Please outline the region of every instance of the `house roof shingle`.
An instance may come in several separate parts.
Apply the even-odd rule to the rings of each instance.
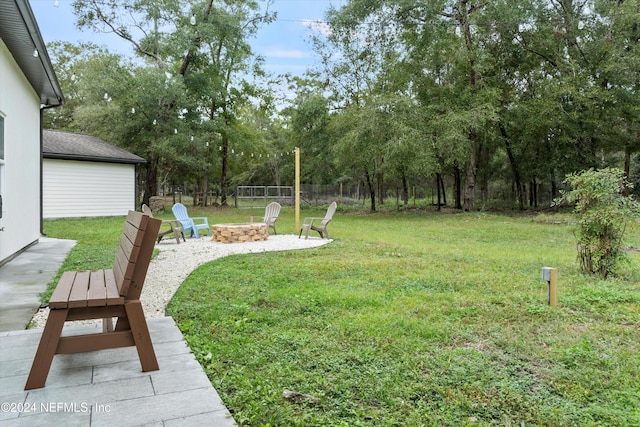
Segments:
[[[118,163],[136,164],[147,163],[145,159],[107,142],[93,136],[82,134],[51,130],[43,130],[43,158],[55,159],[76,160]]]
[[[1,0],[0,5],[0,37],[24,74],[40,98],[40,103],[46,107],[55,107],[64,103],[64,97],[49,57],[37,23],[31,8],[27,0]]]

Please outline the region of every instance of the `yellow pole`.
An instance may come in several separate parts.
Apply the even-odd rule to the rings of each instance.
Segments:
[[[557,268],[550,268],[549,287],[549,305],[552,307],[556,307],[558,302],[557,293]]]
[[[300,231],[300,148],[296,146],[295,153],[295,222],[296,232]]]

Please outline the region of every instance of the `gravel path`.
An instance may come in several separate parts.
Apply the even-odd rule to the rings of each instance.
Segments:
[[[312,237],[306,240],[294,235],[270,235],[268,239],[264,241],[228,244],[211,242],[210,238],[190,239],[177,245],[174,239],[165,239],[155,246],[160,252],[156,258],[150,263],[141,297],[142,303],[146,317],[161,317],[165,315],[165,308],[180,285],[193,270],[202,264],[215,259],[234,254],[304,249],[318,247],[333,241]],[[49,310],[45,308],[38,311],[31,320],[34,328],[44,328]]]

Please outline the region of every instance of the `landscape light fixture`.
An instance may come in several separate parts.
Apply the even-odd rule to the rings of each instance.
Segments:
[[[548,283],[548,304],[552,307],[556,307],[558,302],[557,293],[557,279],[558,275],[557,268],[547,267],[542,267],[542,279]]]

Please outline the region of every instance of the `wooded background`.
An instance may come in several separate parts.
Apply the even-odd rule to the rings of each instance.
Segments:
[[[131,43],[132,56],[123,56],[91,44],[51,43],[48,48],[67,100],[62,108],[45,110],[45,127],[87,133],[103,138],[147,159],[141,182],[144,203],[164,186],[180,186],[185,192],[215,192],[224,206],[235,185],[293,185],[294,175],[293,149],[300,146],[303,185],[343,185],[366,192],[369,209],[375,210],[381,199],[394,196],[407,205],[415,191],[444,203],[460,209],[475,210],[478,200],[501,198],[520,208],[548,203],[557,196],[567,173],[609,166],[622,168],[638,189],[640,182],[640,0],[508,0],[486,1],[456,0],[352,0],[328,12],[322,30],[311,40],[321,65],[302,76],[266,74],[248,42],[258,28],[278,18],[267,11],[269,3],[249,0],[206,1],[148,0],[109,2],[73,1],[79,27],[114,32]]]

